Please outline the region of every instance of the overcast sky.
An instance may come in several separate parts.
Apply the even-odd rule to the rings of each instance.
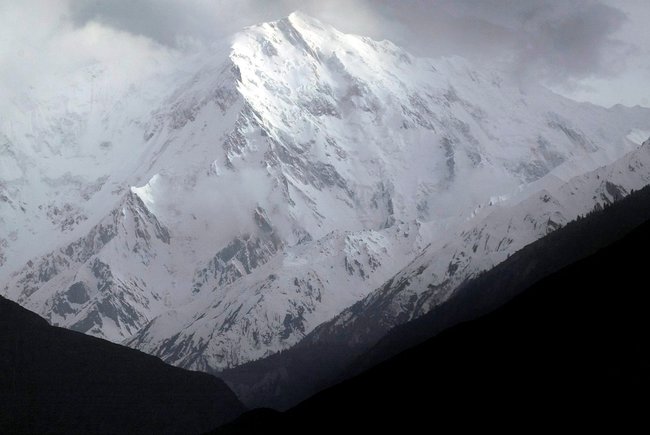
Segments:
[[[68,71],[91,62],[118,65],[127,76],[144,73],[162,62],[171,62],[183,52],[214,43],[247,25],[279,18],[298,8],[348,32],[364,34],[380,39],[390,39],[419,55],[434,56],[455,54],[471,58],[478,62],[497,61],[522,81],[539,81],[568,96],[604,105],[621,104],[650,106],[650,86],[646,83],[650,73],[650,0],[276,0],[0,0],[0,89],[13,90],[39,82],[43,75]]]

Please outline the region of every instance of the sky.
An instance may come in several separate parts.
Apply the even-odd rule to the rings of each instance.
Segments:
[[[177,61],[187,52],[210,46],[248,25],[280,18],[298,9],[345,31],[393,41],[417,55],[428,56],[461,55],[478,63],[495,64],[525,83],[539,82],[569,97],[606,106],[617,104],[650,106],[650,86],[646,84],[650,71],[650,0],[112,0],[0,0],[0,90],[9,95],[19,95],[22,90],[32,88],[53,75],[66,73],[94,62],[114,67],[125,80],[149,73],[162,64]]]

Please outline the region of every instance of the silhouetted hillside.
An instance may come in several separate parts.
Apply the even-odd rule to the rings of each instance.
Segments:
[[[650,191],[646,188],[629,199],[580,221],[534,244],[512,257],[508,262],[467,285],[457,299],[459,311],[437,312],[452,319],[479,314],[555,266],[622,236],[619,240],[589,256],[541,279],[505,304],[483,317],[456,325],[347,381],[321,392],[283,414],[257,410],[247,414],[216,433],[256,433],[255,426],[284,433],[298,433],[315,426],[322,431],[376,430],[397,429],[404,430],[454,428],[506,427],[527,431],[542,427],[559,429],[600,427],[609,422],[621,427],[636,424],[638,430],[647,431],[648,389],[650,385],[650,294],[647,283],[648,251],[650,247],[650,221],[630,232],[639,219],[650,212]],[[396,330],[359,362],[356,369],[437,331],[436,312]],[[482,289],[482,298],[472,298],[467,295],[478,288]],[[462,309],[463,304],[475,304],[470,310]]]
[[[0,433],[200,433],[232,419],[243,412],[243,406],[227,386],[220,380],[210,375],[182,370],[165,364],[160,360],[137,351],[78,333],[50,326],[40,317],[0,297]]]

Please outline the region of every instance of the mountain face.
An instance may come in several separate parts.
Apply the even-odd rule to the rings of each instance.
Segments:
[[[612,164],[573,178],[567,182],[540,190],[522,200],[518,197],[489,208],[482,219],[475,219],[439,246],[433,245],[424,249],[416,259],[379,289],[354,306],[346,310],[331,323],[331,327],[352,335],[350,342],[364,341],[360,336],[353,337],[359,331],[385,331],[398,324],[423,314],[445,302],[461,284],[507,259],[510,255],[543,236],[592,211],[601,209],[650,184],[650,139],[638,149]],[[321,328],[318,334],[326,334],[326,328]],[[363,324],[364,328],[357,327],[356,322]]]
[[[475,293],[467,303],[456,303],[457,293],[467,282],[507,260],[510,256],[536,240],[595,210],[601,210],[632,192],[650,184],[650,140],[638,149],[609,165],[540,191],[531,196],[525,192],[522,199],[516,197],[491,206],[479,213],[481,218],[468,221],[464,227],[437,246],[432,245],[423,250],[415,260],[378,289],[331,320],[320,325],[292,349],[264,360],[247,364],[220,374],[250,407],[272,407],[286,409],[338,380],[351,363],[395,327],[428,313],[448,319],[447,311],[461,312],[477,308],[486,291],[478,286],[471,287]],[[520,264],[522,276],[527,276],[534,263]],[[507,296],[497,296],[504,303]],[[451,301],[453,308],[446,307]]]
[[[167,365],[155,357],[99,339],[48,325],[45,320],[5,299],[0,298],[0,396],[0,432],[9,433],[203,433],[240,415],[245,409],[233,393],[222,381],[207,374],[187,371]]]
[[[482,430],[488,428],[521,430],[525,428],[602,428],[611,425],[618,429],[647,427],[646,410],[649,401],[644,394],[649,384],[650,351],[646,344],[650,335],[650,321],[646,313],[650,295],[640,283],[645,282],[646,252],[650,237],[650,188],[646,188],[620,206],[616,205],[572,224],[531,245],[468,285],[466,298],[449,313],[475,310],[468,302],[481,305],[485,299],[518,289],[516,297],[496,309],[437,334],[431,327],[446,314],[433,312],[394,331],[387,337],[391,347],[407,347],[394,357],[348,380],[319,393],[284,413],[254,410],[215,432],[219,434],[250,434],[262,432],[303,433],[306,425],[318,421],[322,431],[350,430],[379,431],[389,428],[397,431],[416,432],[424,427]],[[574,263],[575,256],[590,254]]]
[[[645,160],[630,160],[631,170],[606,175],[610,184],[595,184],[586,176],[636,151],[650,124],[650,109],[604,108],[570,101],[540,87],[523,88],[507,75],[477,67],[460,58],[418,59],[393,44],[341,33],[300,13],[242,31],[227,45],[188,57],[125,89],[110,88],[112,70],[96,66],[56,79],[62,94],[29,95],[0,126],[0,292],[58,325],[132,346],[186,368],[217,372],[294,346],[318,326],[336,317],[335,328],[355,328],[354,340],[368,341],[361,327],[365,313],[387,312],[377,329],[370,319],[370,335],[423,313],[446,300],[458,283],[506,258],[517,249],[600,204],[611,201],[646,183]]]

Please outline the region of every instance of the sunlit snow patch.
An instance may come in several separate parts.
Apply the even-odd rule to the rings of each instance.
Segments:
[[[159,178],[159,174],[155,174],[147,184],[141,187],[131,187],[131,191],[139,197],[144,203],[147,208],[151,208],[155,201],[153,193],[154,186]]]

